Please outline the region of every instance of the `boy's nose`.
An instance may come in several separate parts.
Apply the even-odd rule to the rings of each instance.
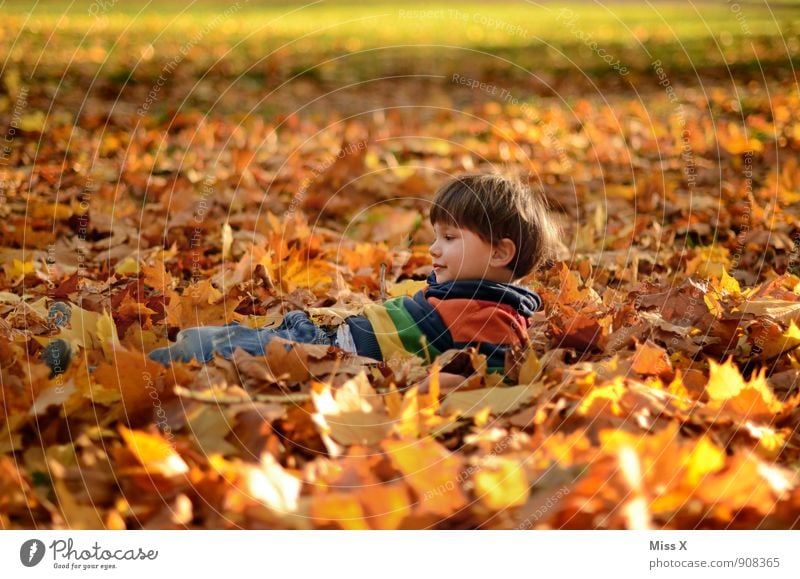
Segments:
[[[429,248],[429,252],[432,256],[436,256],[439,252],[439,249],[436,243],[433,243]]]

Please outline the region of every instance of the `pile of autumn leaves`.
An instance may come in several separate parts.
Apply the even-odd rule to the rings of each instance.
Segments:
[[[797,98],[785,87],[760,100],[761,113],[748,116],[749,131],[761,140],[745,138],[734,119],[707,126],[706,107],[722,107],[732,96],[722,91],[685,112],[699,174],[693,191],[686,190],[681,160],[682,128],[629,102],[604,106],[578,101],[579,129],[555,106],[545,120],[559,128],[571,166],[560,161],[548,131],[518,110],[492,102],[468,115],[443,112],[441,122],[416,125],[393,110],[367,130],[357,123],[320,133],[318,125],[300,116],[289,117],[281,131],[261,120],[247,126],[183,113],[170,121],[173,152],[157,156],[152,149],[163,137],[161,124],[132,133],[124,121],[110,128],[58,126],[41,139],[40,164],[32,169],[16,150],[3,177],[14,186],[2,225],[3,286],[0,290],[0,527],[7,528],[762,528],[793,528],[800,513],[798,406],[800,279],[788,271],[800,174],[792,155],[800,144]],[[161,368],[144,357],[180,328],[237,321],[254,326],[277,324],[288,309],[303,308],[322,323],[335,323],[381,297],[415,293],[430,268],[426,246],[393,249],[392,238],[407,239],[425,208],[390,204],[399,197],[426,200],[439,183],[436,176],[476,170],[474,158],[498,165],[524,160],[531,173],[548,178],[547,194],[566,212],[577,205],[581,216],[568,216],[567,238],[576,240],[571,256],[528,280],[546,303],[530,330],[531,347],[508,356],[509,385],[487,374],[480,355],[448,352],[435,362],[415,358],[379,365],[323,347],[272,342],[263,358],[237,352],[233,359]],[[84,136],[69,143],[75,164],[101,142],[94,178],[87,272],[75,271],[85,173],[64,171],[60,147],[74,129]],[[53,337],[67,341],[74,355],[65,373],[52,376],[40,353]],[[436,371],[454,364],[476,370],[469,384],[455,392],[437,391]],[[54,329],[48,314],[54,300],[70,304],[70,325]],[[215,199],[206,199],[202,183],[217,158]],[[214,206],[202,220],[201,247],[194,244],[200,200]],[[342,223],[352,225],[359,244],[341,236]],[[748,198],[744,172],[759,172]],[[427,394],[414,386],[428,375],[435,376]],[[55,247],[55,265],[46,265],[50,245]],[[339,159],[346,145],[357,152]],[[620,129],[617,110],[628,116]],[[386,288],[379,282],[386,263]]]
[[[599,296],[579,265],[555,264],[540,281],[546,309],[531,329],[532,346],[507,358],[511,386],[485,374],[485,361],[477,354],[447,353],[433,364],[414,358],[378,366],[326,347],[272,341],[264,358],[238,351],[231,361],[217,357],[210,365],[176,364],[167,370],[147,360],[141,352],[164,342],[137,322],[119,336],[112,315],[74,307],[70,326],[58,332],[80,352],[64,374],[50,377],[48,367],[26,350],[23,329],[48,327],[46,302],[6,304],[0,354],[3,376],[3,425],[0,433],[0,523],[2,527],[109,528],[597,528],[792,527],[800,513],[796,386],[800,279],[787,274],[745,291],[726,272],[703,283],[689,279],[670,287],[643,283],[630,293],[611,289]],[[167,316],[214,311],[227,299],[206,280],[177,294],[159,248],[118,278],[163,289],[170,297]],[[309,308],[314,317],[327,322],[357,308],[358,292],[328,288],[330,307]],[[467,386],[455,392],[440,392],[435,377],[441,366],[469,363],[477,372]],[[248,254],[237,265],[248,282],[259,265],[279,280],[280,264]],[[391,296],[414,292],[420,282],[390,285]],[[434,377],[430,391],[422,394],[415,384],[430,373]],[[723,363],[712,362],[714,352],[729,354]],[[425,259],[422,249],[407,262]]]

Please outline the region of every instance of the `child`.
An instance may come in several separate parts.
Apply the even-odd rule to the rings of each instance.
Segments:
[[[263,355],[264,347],[273,336],[304,343],[330,344],[359,355],[379,360],[415,355],[432,360],[445,350],[473,346],[487,356],[488,371],[503,372],[505,353],[508,347],[526,342],[531,315],[542,306],[538,294],[512,283],[533,270],[550,252],[557,242],[556,229],[544,202],[520,183],[497,175],[467,175],[453,179],[436,193],[430,215],[436,238],[430,249],[434,266],[425,288],[412,297],[399,297],[368,306],[362,315],[349,317],[337,329],[327,330],[317,326],[301,311],[288,312],[278,330],[246,328],[237,324],[186,329],[180,332],[174,345],[152,351],[149,356],[167,366],[171,360],[189,361],[194,358],[207,363],[216,351],[228,359],[237,346],[254,355]],[[463,376],[442,373],[439,380],[443,388],[451,388],[463,381]]]

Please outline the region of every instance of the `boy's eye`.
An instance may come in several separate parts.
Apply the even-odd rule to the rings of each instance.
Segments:
[[[444,239],[448,241],[455,239],[455,236],[447,234],[448,235],[444,235]]]

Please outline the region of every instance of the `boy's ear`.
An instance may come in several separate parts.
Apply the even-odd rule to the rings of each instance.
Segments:
[[[492,246],[491,265],[498,267],[504,267],[509,265],[513,258],[516,252],[516,247],[513,241],[509,238],[504,238]]]

